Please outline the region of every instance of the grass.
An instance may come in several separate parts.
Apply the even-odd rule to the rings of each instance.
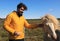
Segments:
[[[44,33],[42,28],[30,29],[25,28],[25,41],[43,41],[43,33]],[[8,41],[8,32],[6,32],[3,28],[3,21],[0,21],[0,41]],[[37,19],[31,19],[27,20],[27,21],[32,24],[33,23],[40,23],[40,20],[39,19],[35,20]]]

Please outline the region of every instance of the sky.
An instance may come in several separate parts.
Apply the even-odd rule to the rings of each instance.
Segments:
[[[46,14],[51,14],[55,16],[56,18],[60,18],[60,0],[0,0],[0,18],[6,18],[7,15],[13,11],[16,10],[16,6],[20,3],[22,2],[23,3],[27,6],[28,10],[27,11],[23,11],[25,12],[23,13],[25,18],[28,19],[38,19],[45,15]]]

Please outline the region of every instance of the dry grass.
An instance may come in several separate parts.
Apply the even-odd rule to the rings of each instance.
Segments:
[[[25,32],[25,41],[43,41],[43,34],[44,36],[42,28],[31,29],[27,29],[26,27]],[[1,23],[0,28],[0,41],[8,41],[8,34],[3,28],[3,21],[1,21],[0,25]],[[33,19],[35,20],[31,19],[33,20],[28,20],[29,23],[40,23],[40,22],[39,18],[38,20]],[[60,21],[60,20],[59,19],[59,21]]]

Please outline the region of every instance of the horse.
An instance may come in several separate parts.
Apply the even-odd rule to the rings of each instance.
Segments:
[[[43,29],[45,34],[44,37],[44,41],[57,41],[58,36],[57,35],[56,31],[58,30],[59,26],[59,22],[56,17],[50,14],[47,14],[41,18],[41,23],[44,24]]]

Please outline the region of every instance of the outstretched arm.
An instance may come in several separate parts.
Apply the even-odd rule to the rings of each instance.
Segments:
[[[45,25],[41,24],[30,24],[25,20],[24,24],[25,26],[25,27],[29,28],[33,28],[42,27]]]

